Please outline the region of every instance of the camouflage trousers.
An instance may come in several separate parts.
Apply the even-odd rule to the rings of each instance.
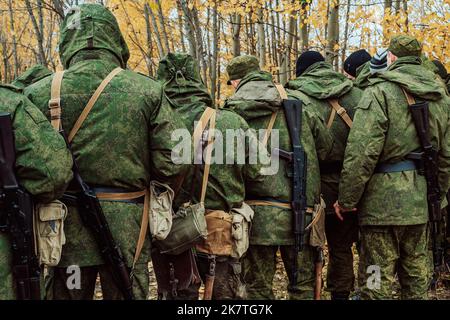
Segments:
[[[215,256],[215,276],[212,295],[212,300],[241,300],[246,298],[246,291],[245,286],[242,280],[241,263],[239,260],[226,256]],[[178,290],[176,298],[169,293],[165,296],[160,296],[159,299],[174,300],[199,300],[199,290],[202,284],[200,283],[190,285],[186,290]],[[206,276],[210,269],[210,261],[207,255],[200,253],[196,253],[196,262],[199,273],[203,283],[206,283]]]
[[[395,276],[397,275],[400,286],[400,295],[401,299],[426,299],[431,277],[430,270],[428,244],[428,231],[426,223],[421,225],[399,226],[361,226],[360,231],[361,240],[359,274],[359,285],[362,299],[392,299],[393,286],[395,282]]]
[[[327,272],[327,291],[331,291],[332,295],[347,295],[354,290],[354,285],[355,279],[353,263],[353,254],[352,247],[354,243],[358,241],[358,216],[354,213],[343,213],[344,220],[342,221],[337,218],[335,214],[326,214],[325,228],[328,246],[328,256],[329,258]]]
[[[244,278],[247,288],[248,299],[267,300],[274,300],[275,298],[273,291],[273,282],[276,271],[277,263],[276,253],[280,250],[284,266],[289,279],[291,280],[294,255],[293,246],[276,246],[250,245],[250,246],[243,260]],[[304,250],[296,257],[298,260],[298,278],[295,286],[288,285],[289,299],[294,300],[314,299],[315,271],[315,251],[313,247],[305,245]]]
[[[93,300],[94,296],[97,277],[99,275],[101,284],[102,296],[104,300],[123,300],[122,294],[115,284],[113,277],[106,264],[97,266],[80,267],[79,280],[78,284],[75,276],[75,272],[66,268],[58,267],[50,269],[50,273],[45,282],[46,286],[46,300]],[[148,263],[136,264],[133,274],[133,293],[136,300],[147,300],[149,292],[149,278]]]

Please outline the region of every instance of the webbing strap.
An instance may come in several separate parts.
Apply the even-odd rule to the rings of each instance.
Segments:
[[[340,105],[337,99],[329,99],[328,102],[331,105],[332,109],[330,117],[327,123],[327,127],[330,128],[334,120],[336,113],[338,114],[347,125],[350,129],[351,128],[353,123],[351,119],[344,108]]]
[[[262,143],[265,146],[267,146],[268,140],[270,137],[275,121],[277,117],[278,112],[274,112],[271,117],[263,138]],[[275,88],[276,88],[282,100],[287,100],[288,98],[287,94],[284,88],[281,84],[275,84]]]
[[[211,160],[212,156],[212,152],[214,141],[214,133],[216,117],[216,111],[217,110],[213,109],[214,112],[212,114],[209,121],[210,123],[209,129],[208,140],[206,148],[206,155],[204,171],[202,185],[201,195],[200,199],[200,203],[204,203],[209,175]]]
[[[51,120],[51,124],[55,130],[59,131],[61,128],[61,100],[60,96],[62,80],[64,75],[64,71],[57,71],[54,75],[52,80],[51,89],[51,95],[50,99],[48,103],[48,107],[50,112]]]
[[[292,207],[290,203],[278,202],[274,201],[260,200],[247,200],[245,201],[248,205],[263,206],[271,206],[286,209],[292,209]],[[308,213],[313,213],[313,208],[308,207],[306,211]]]
[[[402,90],[406,98],[409,105],[412,105],[416,103],[416,101],[414,97],[410,94],[403,88],[402,89]]]
[[[123,70],[122,68],[118,67],[111,72],[101,83],[92,96],[77,120],[74,126],[68,135],[68,139],[69,143],[71,142],[81,127],[93,107],[101,94],[113,78]]]

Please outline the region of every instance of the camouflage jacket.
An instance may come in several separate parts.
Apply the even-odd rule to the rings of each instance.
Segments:
[[[260,171],[261,165],[257,163],[249,163],[250,146],[258,144],[256,136],[249,130],[249,126],[241,116],[229,110],[218,110],[216,117],[215,143],[212,156],[213,162],[210,169],[205,201],[206,209],[230,211],[232,208],[241,207],[245,199],[246,186],[258,184],[263,180]],[[191,136],[193,133],[195,125],[207,107],[214,107],[212,99],[200,76],[198,66],[191,56],[180,53],[170,53],[161,60],[158,70],[158,79],[163,83],[164,93],[179,117],[183,120]],[[188,201],[199,202],[200,198],[204,166],[199,164],[197,168],[193,166],[185,177],[183,185],[175,201],[175,208]],[[238,149],[237,139],[241,139],[243,149]],[[228,138],[229,133],[237,134],[233,141]],[[244,154],[244,161],[239,161],[240,153]],[[219,141],[223,143],[223,148],[219,146]]]
[[[272,132],[278,130],[279,138],[279,148],[286,150],[292,150],[287,126],[281,106],[281,98],[272,81],[271,75],[265,72],[252,72],[242,79],[234,95],[226,100],[225,107],[234,110],[244,118],[249,123],[250,127],[256,130],[266,130],[273,111],[278,113]],[[292,211],[270,206],[256,206],[254,222],[251,234],[251,243],[259,245],[293,245],[292,228]],[[285,161],[280,159],[276,174],[266,176],[261,184],[248,186],[246,200],[268,200],[288,203],[291,199],[291,181],[288,175],[291,167]],[[306,152],[308,161],[307,168],[307,205],[310,207],[319,202],[320,188],[318,163],[314,148],[314,141],[308,124],[303,120],[301,139]],[[271,139],[267,142],[269,150],[273,147]]]
[[[35,65],[27,70],[12,81],[11,84],[12,85],[18,88],[23,89],[37,81],[52,74],[52,72],[47,68],[42,65],[37,64],[39,65]]]
[[[349,129],[345,122],[336,114],[330,130],[326,126],[330,116],[332,108],[327,101],[330,99],[337,98],[341,106],[347,111],[348,115],[352,118],[354,114],[354,110],[360,99],[362,93],[360,89],[354,87],[352,82],[343,75],[332,70],[332,67],[328,63],[323,62],[314,64],[303,73],[299,78],[292,80],[286,85],[289,95],[302,101],[305,106],[306,118],[309,122],[315,141],[316,150],[320,165],[321,171],[321,191],[327,206],[327,213],[334,213],[333,204],[337,199],[340,174],[340,168],[342,165]]]
[[[81,175],[91,187],[103,187],[124,189],[129,192],[142,190],[148,187],[151,180],[170,182],[185,169],[185,165],[175,165],[171,158],[171,151],[176,144],[171,138],[172,131],[185,127],[174,115],[172,110],[163,96],[161,85],[152,79],[125,69],[112,79],[94,106],[72,143],[72,149],[79,167]],[[66,69],[61,87],[62,124],[65,131],[69,132],[90,98],[102,81],[114,69],[120,66],[124,68],[129,56],[127,47],[114,17],[108,10],[99,10],[99,6],[83,5],[80,12],[67,16],[61,28],[60,53],[63,64]],[[102,206],[114,237],[121,247],[130,265],[134,254],[142,217],[142,205],[120,202],[102,201]],[[101,264],[102,262],[94,241],[87,229],[83,226],[75,207],[71,207],[66,226],[67,242],[63,251],[61,266],[73,264],[84,266]],[[26,89],[26,94],[42,111],[49,115],[48,108],[52,76],[41,80]],[[141,263],[148,261],[148,242],[143,251]],[[77,18],[77,14],[82,28],[74,30],[70,26]],[[94,24],[95,33],[89,32]]]
[[[0,112],[10,113],[13,120],[13,127],[15,139],[16,157],[16,173],[20,183],[35,197],[37,201],[48,202],[61,196],[72,177],[71,169],[72,165],[71,157],[61,136],[55,132],[45,117],[30,101],[20,94],[18,89],[7,86],[0,86]],[[0,278],[2,282],[0,289],[0,300],[11,299],[15,298],[12,288],[12,279],[10,245],[6,234],[0,233]]]
[[[354,124],[349,136],[339,192],[339,203],[346,208],[358,207],[361,225],[410,225],[426,223],[428,219],[425,178],[416,171],[408,171],[388,173],[373,173],[377,163],[394,163],[404,160],[409,153],[419,150],[420,146],[413,120],[407,108],[407,101],[402,91],[402,87],[417,99],[429,102],[430,139],[433,145],[438,151],[439,180],[442,193],[448,190],[450,178],[450,116],[449,99],[445,94],[443,88],[435,81],[434,74],[421,66],[421,59],[413,57],[402,57],[391,65],[386,72],[379,74],[375,83],[366,89],[355,113]]]

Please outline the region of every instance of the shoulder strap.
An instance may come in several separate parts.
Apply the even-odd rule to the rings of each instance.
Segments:
[[[403,88],[402,89],[402,90],[406,98],[409,105],[412,105],[416,103],[416,101],[414,97],[410,94]]]
[[[203,114],[197,126],[194,131],[194,149],[196,153],[201,142],[202,134],[206,127],[209,122],[209,131],[207,144],[206,149],[206,156],[203,177],[201,193],[200,200],[201,203],[204,203],[205,199],[207,186],[209,175],[212,155],[212,151],[214,142],[214,132],[216,121],[216,110],[211,108],[207,108]]]
[[[48,107],[50,112],[51,120],[51,124],[55,130],[59,131],[61,128],[61,100],[60,96],[62,81],[64,75],[64,71],[57,71],[54,75],[52,80],[51,89],[51,95],[50,99],[48,103]]]
[[[101,94],[113,78],[123,70],[122,68],[118,67],[111,72],[102,82],[96,90],[80,115],[71,131],[68,136],[68,141],[71,142],[86,119],[88,115],[98,99]]]
[[[339,103],[337,99],[330,99],[326,102],[328,102],[332,108],[331,114],[329,119],[327,123],[327,128],[331,128],[331,126],[334,120],[336,113],[338,114],[347,125],[350,129],[351,128],[353,123],[351,118],[349,116],[346,111]]]
[[[278,112],[273,112],[267,128],[264,135],[262,142],[264,146],[266,146],[270,137],[275,121],[277,117]],[[287,94],[284,88],[281,84],[275,84],[275,86],[282,100],[287,100],[288,98]]]

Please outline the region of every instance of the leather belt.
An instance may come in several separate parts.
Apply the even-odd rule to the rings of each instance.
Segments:
[[[376,166],[375,171],[375,173],[391,173],[395,172],[412,171],[417,170],[419,169],[417,164],[416,161],[410,160],[399,161],[401,162],[391,163],[380,163]]]

